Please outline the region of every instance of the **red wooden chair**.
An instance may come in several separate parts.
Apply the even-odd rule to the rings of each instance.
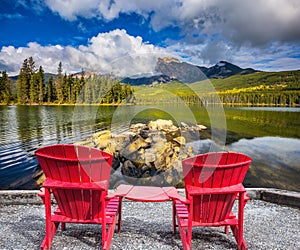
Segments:
[[[232,152],[213,152],[199,155],[186,159],[182,163],[186,195],[186,199],[174,199],[173,204],[173,218],[174,234],[178,225],[183,247],[183,249],[192,249],[192,227],[203,226],[225,226],[225,232],[228,233],[228,226],[230,226],[237,243],[238,249],[248,249],[243,235],[244,206],[249,199],[242,184],[247,171],[251,163],[251,158],[243,154]],[[238,199],[238,218],[232,213],[232,208],[237,197]]]
[[[46,233],[40,249],[50,249],[57,229],[61,222],[61,229],[65,231],[65,223],[102,224],[102,249],[109,249],[120,209],[121,204],[119,198],[108,194],[107,192],[109,183],[112,160],[112,155],[94,148],[90,148],[82,146],[68,145],[59,144],[61,145],[54,145],[41,148],[36,151],[36,156],[45,175],[46,179],[39,195],[41,196],[45,205],[46,223]],[[57,208],[53,214],[51,211],[51,193],[53,195],[57,204]],[[119,231],[120,229],[120,220],[119,222]]]

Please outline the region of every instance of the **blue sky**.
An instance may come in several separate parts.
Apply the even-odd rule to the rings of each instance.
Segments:
[[[225,60],[244,68],[249,67],[266,71],[276,71],[300,69],[300,31],[299,27],[300,5],[299,0],[254,0],[250,1],[228,0],[196,0],[133,0],[129,1],[121,0],[21,0],[17,1],[1,0],[0,19],[0,71],[5,70],[11,75],[17,75],[24,59],[33,56],[37,67],[41,64],[46,72],[56,73],[59,61],[62,62],[64,71],[68,73],[78,72],[82,69],[102,73],[114,73],[120,75],[155,74],[155,63],[158,57],[171,56],[183,61],[202,66],[211,66],[221,60]]]

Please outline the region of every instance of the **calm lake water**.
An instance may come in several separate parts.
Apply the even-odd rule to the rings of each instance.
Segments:
[[[207,108],[196,106],[183,107],[174,105],[161,107],[127,106],[116,107],[105,106],[0,106],[0,189],[37,189],[35,174],[40,170],[34,154],[35,150],[39,147],[56,143],[71,143],[85,139],[100,130],[108,128],[117,133],[127,131],[130,123],[143,122],[160,118],[171,119],[176,123],[185,122],[196,122],[208,127],[207,131],[200,133],[200,138],[190,138],[189,143],[193,146],[195,153],[206,152],[214,148],[217,142],[219,149],[236,151],[245,153],[252,157],[253,162],[243,184],[248,187],[272,187],[300,191],[300,108],[283,108],[251,107],[227,108],[213,107]]]

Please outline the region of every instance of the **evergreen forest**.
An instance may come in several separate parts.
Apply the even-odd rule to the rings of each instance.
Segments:
[[[15,85],[11,83],[11,82],[5,71],[2,72],[2,76],[0,78],[0,103],[3,104],[34,105],[53,104],[119,104],[122,102],[129,103],[133,102],[133,88],[128,84],[122,84],[119,79],[112,76],[86,75],[84,71],[79,74],[64,74],[61,61],[58,66],[57,75],[53,75],[45,74],[42,66],[36,69],[35,63],[32,57],[29,58],[25,59],[21,68]],[[48,79],[46,81],[46,75]]]

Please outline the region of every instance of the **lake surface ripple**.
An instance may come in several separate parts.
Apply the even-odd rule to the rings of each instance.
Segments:
[[[40,169],[34,154],[35,150],[39,147],[56,143],[71,143],[82,140],[103,129],[111,129],[111,124],[114,120],[115,133],[125,131],[129,125],[125,118],[113,118],[117,108],[122,115],[134,114],[130,122],[144,122],[160,118],[165,119],[171,119],[175,117],[179,120],[185,121],[186,113],[178,107],[154,109],[143,108],[138,112],[132,110],[137,108],[129,106],[121,108],[100,106],[0,106],[0,189],[37,189],[34,176]],[[299,185],[300,181],[300,108],[238,107],[240,108],[225,108],[226,122],[226,146],[221,150],[230,150],[245,153],[252,157],[253,161],[244,183],[248,187],[272,187],[300,191]],[[208,131],[201,133],[199,138],[193,142],[195,153],[207,152],[212,144],[209,113],[204,107],[191,106],[190,109],[193,113],[197,123],[209,127]],[[167,112],[160,111],[167,110]]]

